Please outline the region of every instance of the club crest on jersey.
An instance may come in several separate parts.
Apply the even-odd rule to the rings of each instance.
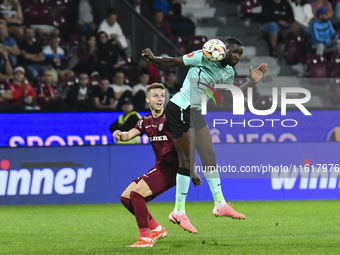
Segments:
[[[190,53],[186,55],[189,59],[190,58],[194,56],[194,52]]]
[[[164,124],[162,123],[160,123],[158,127],[158,130],[161,131],[162,131]]]

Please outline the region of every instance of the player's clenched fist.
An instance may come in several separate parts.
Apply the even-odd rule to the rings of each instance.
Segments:
[[[142,57],[148,61],[150,61],[154,59],[155,58],[152,52],[149,48],[147,48],[143,50],[142,53]]]
[[[120,138],[123,133],[119,130],[115,130],[117,131],[114,131],[113,136],[116,140],[116,141],[120,141]]]

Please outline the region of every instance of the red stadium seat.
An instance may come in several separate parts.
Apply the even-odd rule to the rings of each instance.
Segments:
[[[89,81],[90,79],[90,84],[93,86],[97,86],[98,85],[100,81],[100,77],[98,76],[92,76],[94,77],[90,77]]]
[[[189,46],[188,48],[189,52],[202,49],[202,47],[207,40],[208,42],[208,38],[205,36],[190,36],[189,41]]]
[[[131,86],[135,85],[135,84],[139,83],[138,72],[138,68],[136,67],[126,67],[128,68],[124,68],[126,80],[126,84],[127,84]]]
[[[69,1],[67,0],[49,0],[48,3],[49,6],[53,7],[60,6],[64,6],[66,7]]]
[[[286,63],[290,64],[305,63],[307,59],[307,47],[305,42],[301,36],[288,35],[285,39]]]
[[[183,54],[185,54],[189,52],[189,51],[187,46],[188,44],[184,38],[180,36],[175,36],[174,39],[175,37],[175,41],[177,41]]]
[[[316,55],[309,55],[307,61],[307,68],[310,74],[309,75],[310,78],[327,78],[328,76],[328,65],[327,61],[324,56]]]
[[[120,56],[118,60],[118,63],[120,63],[122,67],[135,66],[136,66],[136,64],[131,57],[121,56]]]
[[[76,81],[75,77],[64,77],[63,80],[63,87],[66,88],[73,86],[76,82]]]
[[[76,46],[80,46],[79,45],[84,39],[84,37],[80,35],[71,35],[69,38],[69,43],[70,47]]]
[[[331,78],[330,85],[330,99],[333,104],[340,104],[340,76],[336,77]]]
[[[340,54],[333,54],[331,57],[331,67],[330,71],[331,75],[336,75],[340,74]]]

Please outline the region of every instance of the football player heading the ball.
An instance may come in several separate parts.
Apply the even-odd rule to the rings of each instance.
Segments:
[[[196,229],[190,222],[185,213],[185,201],[189,188],[191,176],[194,186],[202,185],[202,181],[194,169],[195,148],[200,156],[203,169],[216,169],[215,153],[213,147],[209,129],[205,120],[200,111],[201,107],[201,98],[202,94],[206,94],[207,100],[211,98],[207,90],[207,85],[214,87],[215,83],[222,84],[233,84],[235,74],[233,68],[240,60],[244,49],[243,45],[237,38],[228,38],[225,42],[226,53],[225,58],[217,62],[211,62],[206,58],[201,50],[195,51],[181,57],[155,57],[149,48],[142,50],[142,57],[149,61],[165,67],[174,67],[183,65],[190,66],[182,87],[180,91],[172,97],[165,110],[166,117],[172,132],[174,142],[179,158],[179,166],[176,179],[176,200],[174,210],[170,213],[169,218],[172,222],[176,223],[189,232],[197,233]],[[235,211],[225,200],[222,191],[220,177],[217,171],[208,171],[204,173],[210,188],[215,202],[215,206],[212,213],[216,216],[225,216],[240,219],[245,219],[245,216]],[[250,87],[260,81],[267,70],[267,64],[262,63],[254,72],[250,66],[250,80],[238,87],[244,92]],[[232,95],[230,90],[227,94],[227,100],[232,100]]]

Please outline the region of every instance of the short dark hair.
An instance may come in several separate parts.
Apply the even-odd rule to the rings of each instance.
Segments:
[[[113,7],[109,7],[107,14],[107,18],[108,17],[111,15],[116,15],[117,14],[115,8]]]
[[[158,9],[160,8],[156,9],[153,11],[153,15],[155,15],[155,14],[160,12],[163,13],[162,9]]]
[[[117,73],[123,73],[125,77],[125,73],[124,69],[120,68],[118,68],[114,71],[114,75],[115,77]]]
[[[145,68],[143,68],[139,71],[139,75],[138,73],[139,77],[145,74],[148,75],[150,75],[150,73],[149,69]]]
[[[230,45],[228,46],[230,46],[234,44],[238,45],[243,46],[242,42],[236,38],[232,37],[230,37],[226,39],[225,42],[226,46]]]

